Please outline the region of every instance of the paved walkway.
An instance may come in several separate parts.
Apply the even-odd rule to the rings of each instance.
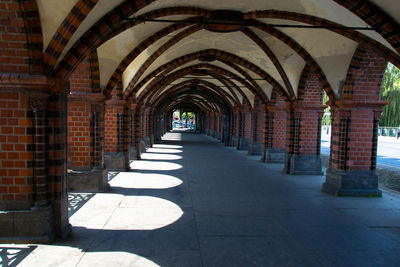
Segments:
[[[340,198],[321,193],[324,176],[293,176],[281,174],[282,164],[263,164],[256,160],[260,157],[247,156],[245,152],[226,147],[207,136],[192,134],[170,133],[165,136],[163,143],[156,145],[145,153],[142,161],[135,161],[132,165],[136,172],[112,174],[110,183],[113,189],[108,193],[94,194],[70,194],[71,214],[70,221],[73,227],[73,236],[67,240],[48,245],[1,245],[0,255],[3,259],[3,267],[14,262],[26,266],[230,266],[400,266],[400,196],[386,191],[382,198]]]

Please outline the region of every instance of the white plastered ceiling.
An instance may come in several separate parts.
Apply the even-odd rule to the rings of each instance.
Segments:
[[[60,25],[64,20],[74,6],[78,0],[37,0],[37,4],[38,6],[41,23],[43,39],[43,51],[46,49],[50,41],[56,32]]]
[[[173,23],[162,23],[152,22],[150,28],[148,24],[139,24],[123,32],[106,42],[97,49],[100,66],[100,83],[102,87],[106,86],[108,81],[122,60],[131,52],[143,41],[157,32]],[[174,36],[185,29],[180,29],[165,36],[156,42],[147,49],[142,52],[127,68],[124,74],[123,83],[125,88],[138,69],[154,51]],[[173,19],[183,19],[188,16],[172,16]],[[130,76],[130,78],[125,78]]]

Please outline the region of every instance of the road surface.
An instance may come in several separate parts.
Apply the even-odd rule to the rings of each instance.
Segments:
[[[378,153],[377,164],[400,169],[400,140],[395,137],[380,136],[378,139]],[[323,131],[321,138],[321,153],[329,155],[330,151],[330,135]]]

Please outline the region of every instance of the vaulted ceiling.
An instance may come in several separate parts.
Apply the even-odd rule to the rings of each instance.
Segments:
[[[207,105],[209,95],[223,99],[226,105],[253,103],[255,98],[270,100],[273,89],[291,99],[296,98],[300,77],[306,64],[319,71],[324,90],[337,94],[346,76],[352,57],[360,42],[366,42],[387,56],[397,65],[400,61],[400,40],[399,36],[400,10],[400,1],[386,0],[361,1],[319,0],[191,0],[187,1],[171,0],[148,1],[98,0],[37,0],[41,20],[43,39],[43,50],[48,56],[47,62],[53,70],[68,67],[67,75],[74,67],[70,59],[74,57],[79,61],[78,51],[83,50],[81,44],[87,42],[95,32],[99,37],[90,47],[98,56],[100,75],[100,85],[106,95],[110,95],[112,90],[119,90],[123,97],[156,103],[165,95],[174,95],[181,103],[189,99],[198,106]],[[202,92],[195,95],[195,89]]]

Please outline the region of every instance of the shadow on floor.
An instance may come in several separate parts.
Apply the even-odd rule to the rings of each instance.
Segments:
[[[34,246],[30,245],[31,246],[25,246],[5,247],[0,247],[0,266],[7,267],[11,267],[18,266],[18,264],[34,250],[38,247]]]
[[[68,212],[70,218],[73,215],[86,203],[96,194],[93,193],[69,193],[68,196]]]

